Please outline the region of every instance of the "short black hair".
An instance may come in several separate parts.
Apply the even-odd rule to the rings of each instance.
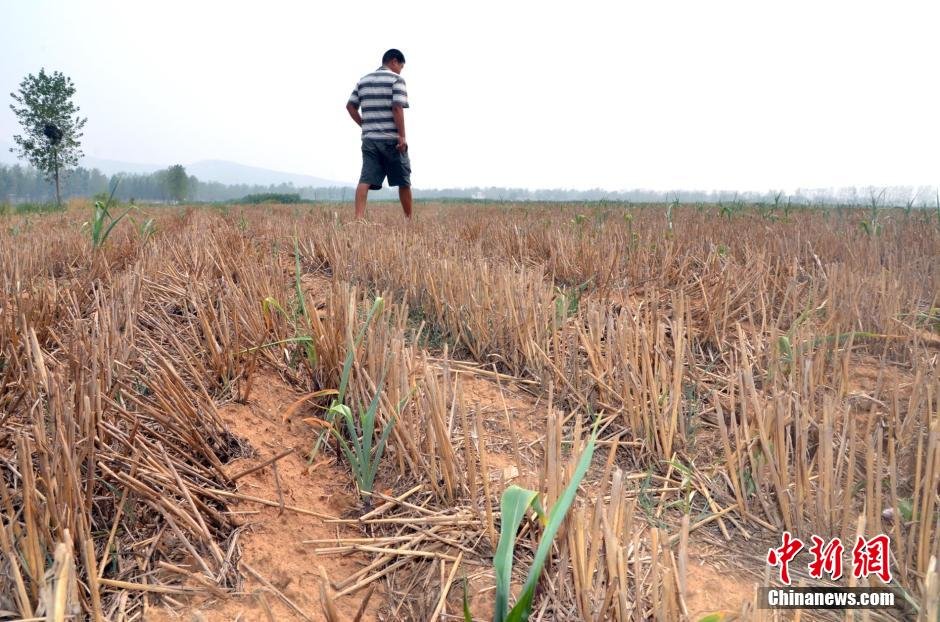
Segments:
[[[383,65],[393,60],[395,60],[402,64],[405,64],[405,58],[403,54],[400,50],[392,48],[385,52],[382,58],[382,63]]]

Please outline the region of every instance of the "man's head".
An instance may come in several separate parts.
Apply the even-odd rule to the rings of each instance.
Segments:
[[[399,75],[405,63],[405,58],[402,52],[397,49],[391,49],[386,51],[382,58],[382,65],[386,67],[393,72]]]

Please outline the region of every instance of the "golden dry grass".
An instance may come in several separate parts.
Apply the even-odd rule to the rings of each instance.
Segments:
[[[346,352],[376,294],[387,299],[386,310],[356,352],[348,403],[365,402],[380,388],[382,421],[399,411],[375,497],[344,521],[362,528],[363,540],[310,544],[328,554],[367,550],[375,560],[351,577],[333,577],[324,601],[383,583],[371,606],[412,621],[459,613],[465,576],[477,619],[487,619],[502,480],[499,470],[509,464],[550,504],[568,480],[591,416],[602,417],[602,448],[560,537],[535,605],[537,619],[675,619],[687,615],[689,549],[699,542],[723,542],[736,551],[739,576],[764,573],[760,558],[783,530],[853,541],[857,530],[891,535],[896,587],[909,598],[905,616],[937,601],[938,469],[940,229],[933,213],[884,212],[878,236],[865,234],[856,211],[803,209],[770,215],[746,208],[724,218],[712,207],[684,206],[673,211],[671,228],[663,206],[419,206],[419,221],[408,228],[387,212],[371,223],[351,223],[343,206],[152,209],[158,233],[144,242],[128,223],[95,252],[81,227],[88,207],[77,204],[64,214],[0,218],[0,609],[25,618],[85,612],[95,619],[136,619],[158,599],[184,600],[193,592],[236,590],[255,569],[239,562],[237,530],[226,509],[236,485],[221,467],[250,449],[227,431],[216,411],[225,401],[250,401],[258,369],[274,369],[303,395],[337,387]],[[288,417],[315,420],[326,401],[313,395],[283,406]],[[515,566],[521,578],[537,542],[538,525],[524,524]],[[500,400],[509,389],[535,403],[527,422],[515,421]],[[465,398],[470,378],[486,383],[500,399],[482,409]],[[313,340],[318,358],[311,362],[299,338]],[[309,316],[298,313],[297,276]],[[750,601],[739,605],[745,617],[760,617]],[[329,611],[330,619],[354,618],[356,612]]]

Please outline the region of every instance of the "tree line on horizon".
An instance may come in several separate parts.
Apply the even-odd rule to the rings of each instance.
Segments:
[[[61,178],[61,198],[90,197],[109,192],[116,185],[115,198],[122,201],[167,202],[211,202],[234,201],[252,194],[298,194],[304,200],[340,200],[353,197],[353,188],[298,188],[289,183],[267,185],[247,184],[227,184],[201,180],[187,173],[182,165],[176,165],[151,173],[124,173],[107,176],[98,169],[74,168]],[[49,202],[55,199],[55,186],[38,170],[30,166],[0,164],[0,203]]]
[[[124,200],[137,199],[145,201],[178,202],[190,199],[199,188],[200,182],[193,176],[188,175],[182,165],[174,165],[166,169],[147,174],[126,174],[107,176],[97,169],[75,168],[62,175],[60,186],[61,198],[90,197],[110,192],[116,183],[115,197]],[[39,170],[28,166],[0,164],[0,203],[19,203],[23,202],[38,203],[50,202],[56,198],[56,187]]]
[[[641,189],[626,191],[554,189],[531,189],[502,187],[461,187],[413,190],[415,197],[420,199],[506,201],[600,201],[646,203],[668,203],[678,201],[684,203],[712,203],[740,201],[754,203],[805,205],[809,203],[869,205],[874,197],[882,205],[904,206],[913,201],[913,207],[933,207],[937,199],[937,187],[897,186],[888,188],[850,188],[801,191],[788,195],[778,192],[692,191],[662,191]],[[109,192],[117,184],[115,197],[122,201],[163,202],[232,202],[254,195],[293,195],[303,201],[352,201],[354,187],[298,187],[291,183],[265,185],[251,184],[228,184],[201,180],[187,173],[183,165],[174,165],[165,169],[146,174],[126,173],[109,176],[96,169],[77,167],[62,175],[60,181],[61,198],[90,197]],[[0,203],[49,202],[55,200],[55,186],[41,171],[29,166],[0,164]],[[372,194],[378,199],[396,200],[394,189],[385,188]]]

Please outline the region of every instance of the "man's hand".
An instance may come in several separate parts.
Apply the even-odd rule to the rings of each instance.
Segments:
[[[405,153],[408,147],[406,139],[404,113],[402,106],[397,104],[393,104],[392,109],[393,117],[398,133],[398,139],[397,148],[400,153]]]

